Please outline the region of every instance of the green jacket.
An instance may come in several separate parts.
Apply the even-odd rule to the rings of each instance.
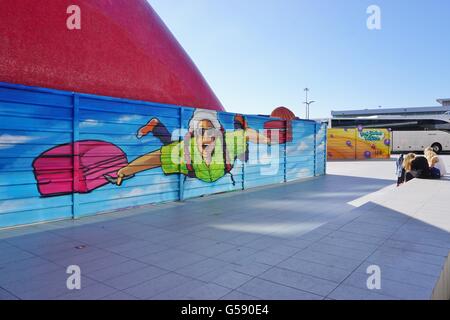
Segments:
[[[225,175],[225,168],[224,147],[221,139],[217,139],[215,143],[215,148],[213,152],[211,162],[209,167],[205,162],[196,144],[196,139],[193,137],[189,139],[191,164],[196,177],[205,182],[215,182]],[[184,149],[184,141],[172,143],[161,148],[161,165],[162,169],[165,174],[180,174],[189,175],[189,171],[186,162],[186,157]],[[230,160],[230,165],[233,166],[236,158],[246,152],[247,146],[244,130],[239,129],[233,131],[225,132],[224,136],[226,144],[226,151]]]

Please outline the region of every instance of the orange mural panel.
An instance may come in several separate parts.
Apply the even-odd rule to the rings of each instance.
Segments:
[[[390,131],[386,129],[356,129],[332,128],[328,130],[327,145],[327,156],[328,160],[358,160],[381,159],[390,159],[390,148],[391,144]]]
[[[360,160],[373,159],[390,159],[390,148],[391,142],[390,135],[390,131],[386,129],[364,129],[362,130],[357,130],[356,135],[356,159]]]
[[[328,130],[327,143],[327,156],[328,160],[350,160],[355,159],[356,155],[356,143],[355,139],[356,135],[356,129],[349,129],[333,128]]]

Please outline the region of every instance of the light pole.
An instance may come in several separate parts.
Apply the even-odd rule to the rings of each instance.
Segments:
[[[303,102],[306,106],[306,119],[310,120],[309,119],[309,112],[310,104],[314,103],[316,101],[308,101],[308,93],[310,90],[309,88],[305,88],[304,90],[305,92],[306,98],[305,102]]]

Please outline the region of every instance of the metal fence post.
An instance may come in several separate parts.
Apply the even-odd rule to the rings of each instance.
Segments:
[[[79,196],[77,192],[79,185],[79,171],[80,167],[79,154],[79,144],[75,143],[79,140],[79,97],[76,93],[73,96],[73,112],[72,125],[73,129],[72,134],[72,164],[73,168],[72,177],[72,219],[76,219],[78,215],[79,207]]]
[[[244,161],[242,161],[242,190],[245,190],[245,170],[246,160],[244,156]],[[246,138],[246,128],[244,125],[243,134],[243,138],[244,148],[248,148]],[[246,116],[243,116],[244,120],[244,124],[246,124],[248,123],[247,118]]]
[[[317,176],[317,142],[317,132],[318,124],[316,123],[314,123],[314,176]]]
[[[182,148],[180,148],[179,153],[179,160],[178,158],[179,164],[179,201],[183,201],[184,199],[184,176],[181,171],[181,170]],[[183,142],[183,124],[184,108],[180,106],[179,111],[180,111],[179,116],[179,140],[180,146]]]
[[[327,163],[328,153],[327,149],[328,137],[328,126],[327,126],[324,124],[321,125],[325,127],[324,132],[325,130],[324,135],[324,170],[323,174],[326,175]]]
[[[284,144],[283,150],[284,168],[284,181],[286,184],[287,180],[287,144],[288,124],[287,119],[285,122],[285,132],[284,132],[286,140]],[[292,127],[292,123],[291,121],[291,125]]]

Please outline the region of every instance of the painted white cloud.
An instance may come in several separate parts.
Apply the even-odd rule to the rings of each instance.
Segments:
[[[92,127],[97,126],[99,125],[99,121],[94,119],[87,119],[85,120],[81,122],[80,122],[79,126],[83,128],[88,127]]]
[[[123,197],[135,197],[142,196],[148,194],[144,188],[135,188],[128,192],[123,193],[122,196]]]
[[[4,135],[0,135],[0,149],[7,149],[15,147],[18,144],[23,144],[31,141],[37,139],[36,137],[20,135],[16,135],[2,134]]]
[[[123,115],[118,118],[117,121],[121,123],[125,123],[133,121],[141,120],[142,116],[136,115]]]
[[[149,195],[153,194],[157,192],[157,187],[155,190],[155,186],[161,185],[161,188],[168,188],[167,183],[176,182],[178,178],[174,175],[175,176],[166,176],[161,173],[161,175],[143,176],[138,175],[131,179],[140,181],[148,184],[148,186],[140,187],[136,187],[128,191],[121,193],[121,197],[135,197]]]
[[[288,146],[287,149],[288,154],[293,153],[295,153],[305,151],[313,148],[313,144],[309,144],[305,141],[303,141],[297,144]]]

